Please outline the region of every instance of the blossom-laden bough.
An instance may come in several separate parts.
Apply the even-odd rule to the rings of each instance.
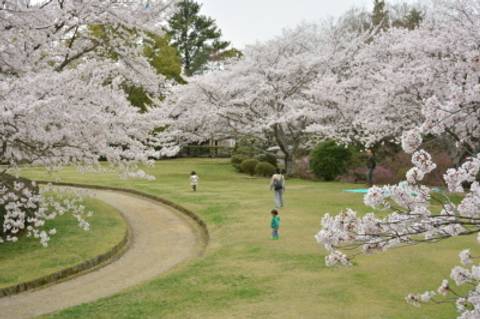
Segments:
[[[435,242],[454,237],[480,234],[480,35],[480,0],[462,1],[435,1],[420,27],[414,30],[390,29],[375,36],[355,55],[352,66],[332,88],[330,95],[324,98],[317,92],[318,99],[329,99],[338,111],[339,121],[323,122],[312,129],[347,143],[358,141],[368,145],[388,140],[400,142],[404,151],[412,155],[412,168],[407,172],[405,181],[397,185],[371,188],[364,199],[365,205],[389,212],[384,218],[372,213],[361,215],[351,209],[334,216],[326,214],[322,220],[322,229],[314,238],[331,253],[326,257],[326,265],[349,265],[359,250],[366,254],[383,251],[396,247],[426,242]],[[450,277],[457,286],[465,286],[467,290],[454,288],[452,282],[445,278],[438,290],[406,296],[407,301],[417,306],[429,302],[447,302],[454,298],[461,319],[480,317],[480,269],[468,249],[459,253],[462,265],[453,268]],[[424,136],[444,138],[455,147],[457,167],[443,172],[448,192],[440,193],[421,183],[427,175],[437,168],[429,153],[421,149]],[[449,192],[465,193],[459,203],[452,199]]]
[[[125,177],[154,178],[139,169],[139,164],[152,164],[151,160],[161,155],[159,128],[164,125],[163,117],[155,105],[165,94],[172,84],[156,72],[144,55],[144,45],[152,34],[161,34],[163,26],[171,10],[173,1],[153,0],[145,1],[107,1],[99,0],[77,1],[65,0],[25,1],[3,0],[0,5],[0,206],[3,211],[0,241],[16,242],[22,233],[35,237],[45,246],[55,230],[44,229],[46,221],[69,210],[84,230],[89,228],[84,216],[88,215],[76,194],[61,198],[27,180],[18,178],[21,165],[38,165],[51,169],[74,165],[82,169],[104,169],[99,160],[106,160]],[[146,113],[131,105],[124,90],[125,84],[143,88],[154,104]]]
[[[191,78],[189,85],[177,88],[165,101],[166,107],[170,111],[167,115],[172,121],[166,133],[176,138],[177,142],[181,144],[204,142],[209,139],[255,137],[269,145],[278,147],[283,156],[286,170],[289,175],[295,172],[295,157],[300,149],[312,141],[312,133],[306,130],[318,120],[317,115],[321,108],[312,96],[313,86],[321,78],[323,82],[322,92],[336,81],[335,72],[344,68],[372,34],[371,30],[357,34],[342,32],[343,25],[338,25],[327,23],[320,25],[304,23],[295,28],[286,30],[275,39],[247,47],[242,58],[227,63],[221,71],[213,72]],[[321,111],[326,117],[333,112]]]
[[[0,211],[3,227],[1,230],[0,244],[5,241],[14,242],[18,241],[19,235],[25,235],[39,240],[42,246],[47,247],[51,236],[56,234],[56,229],[52,228],[46,229],[48,221],[52,220],[67,213],[71,214],[76,220],[82,229],[88,231],[90,226],[86,219],[94,213],[87,210],[83,203],[84,197],[89,195],[81,191],[71,191],[65,188],[59,188],[50,184],[40,189],[36,183],[20,178],[13,178],[9,179],[4,178],[0,187]]]
[[[421,184],[424,176],[434,170],[436,166],[428,153],[423,150],[417,150],[421,142],[419,131],[413,131],[404,135],[403,142],[404,150],[414,152],[412,156],[413,167],[407,174],[407,180],[397,185],[371,188],[364,198],[364,203],[373,208],[392,212],[385,217],[381,218],[372,213],[361,216],[351,209],[335,216],[327,214],[322,218],[322,229],[314,238],[331,253],[326,257],[326,264],[332,266],[340,264],[347,266],[351,265],[351,258],[343,252],[360,248],[365,255],[401,246],[425,242],[434,242],[453,237],[477,234],[480,244],[480,184],[477,180],[480,169],[480,154],[470,158],[460,168],[448,170],[444,177],[449,190],[453,192],[462,192],[467,188],[466,193],[460,203],[456,204],[445,194],[437,194],[429,187]],[[443,281],[437,293],[430,291],[420,294],[410,294],[406,300],[415,305],[432,301],[437,294],[445,296],[449,293],[457,297],[457,306],[462,315],[458,318],[477,318],[480,313],[480,266],[473,265],[470,270],[457,266],[452,270],[451,278],[458,285],[473,284],[475,288],[462,297],[452,289],[447,279]],[[461,262],[465,265],[473,264],[473,259],[468,249],[460,253]],[[439,211],[435,211],[435,206],[442,207]]]

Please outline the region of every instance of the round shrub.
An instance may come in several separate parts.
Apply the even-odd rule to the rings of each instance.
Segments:
[[[270,153],[265,153],[260,155],[259,155],[255,158],[260,162],[267,162],[274,166],[276,169],[277,165],[277,160],[276,156]]]
[[[328,141],[321,143],[311,152],[310,159],[310,167],[316,176],[327,181],[331,181],[346,171],[349,161],[352,155],[349,149],[337,144],[333,141]]]
[[[255,173],[257,176],[268,177],[273,175],[276,169],[271,163],[267,162],[260,162],[256,165],[255,169]]]
[[[236,170],[240,171],[240,167],[241,163],[247,159],[248,159],[248,157],[244,155],[238,154],[231,156],[231,163],[232,165]]]
[[[234,154],[238,155],[242,155],[248,157],[248,158],[252,158],[253,157],[255,153],[255,149],[250,145],[240,145],[242,146],[237,146],[234,151]]]
[[[244,173],[248,174],[252,176],[255,175],[255,170],[258,163],[259,162],[255,159],[247,159],[242,162],[240,166],[240,170],[243,174]]]

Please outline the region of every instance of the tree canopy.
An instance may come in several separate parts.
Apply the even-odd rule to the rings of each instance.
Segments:
[[[49,1],[32,5],[28,3],[5,0],[0,7],[0,128],[0,163],[7,164],[0,169],[0,200],[4,229],[0,241],[16,241],[21,232],[39,239],[46,246],[53,231],[44,229],[45,221],[65,212],[68,205],[81,227],[88,228],[82,216],[82,206],[71,202],[59,203],[55,198],[38,192],[35,186],[11,177],[20,164],[30,164],[41,165],[51,169],[67,165],[93,168],[98,167],[100,159],[106,159],[111,165],[121,169],[123,176],[149,177],[138,168],[137,163],[147,163],[161,154],[155,148],[159,141],[156,129],[163,124],[158,109],[152,108],[143,113],[130,102],[125,87],[137,87],[153,101],[158,101],[167,92],[169,80],[158,72],[145,57],[143,42],[153,35],[162,33],[160,26],[166,21],[171,7],[170,2],[160,0],[152,1],[148,11],[142,3],[132,2],[128,4],[97,0],[87,2],[71,1]]]

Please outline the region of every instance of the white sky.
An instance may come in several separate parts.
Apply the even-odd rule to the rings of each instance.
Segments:
[[[292,27],[303,21],[317,21],[324,18],[331,17],[337,17],[352,7],[365,7],[371,10],[373,0],[199,0],[203,5],[201,13],[212,17],[217,21],[217,25],[222,29],[225,40],[232,42],[234,46],[241,49],[247,44],[270,39],[276,35],[280,34],[282,29],[286,27]]]

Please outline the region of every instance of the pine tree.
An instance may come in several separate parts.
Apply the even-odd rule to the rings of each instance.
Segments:
[[[389,17],[388,12],[386,8],[386,4],[384,0],[374,0],[374,7],[372,15],[372,23],[375,27],[379,27],[379,29],[384,30],[388,29],[389,25]]]
[[[411,30],[416,29],[420,25],[424,18],[424,14],[421,8],[417,5],[411,5],[406,2],[400,2],[393,5],[389,6],[388,14],[388,18],[390,23],[389,27],[401,28],[405,28]],[[380,8],[377,10],[380,11]]]
[[[422,12],[414,8],[413,7],[405,18],[405,26],[410,30],[412,30],[418,27],[423,20],[423,16]]]
[[[215,20],[210,17],[200,14],[201,5],[193,0],[182,0],[177,5],[178,9],[176,13],[170,18],[167,33],[171,37],[172,45],[176,47],[182,59],[185,75],[190,76],[196,73],[200,73],[210,60],[213,55],[217,56],[231,44],[229,42],[221,40],[222,32],[217,26]]]

